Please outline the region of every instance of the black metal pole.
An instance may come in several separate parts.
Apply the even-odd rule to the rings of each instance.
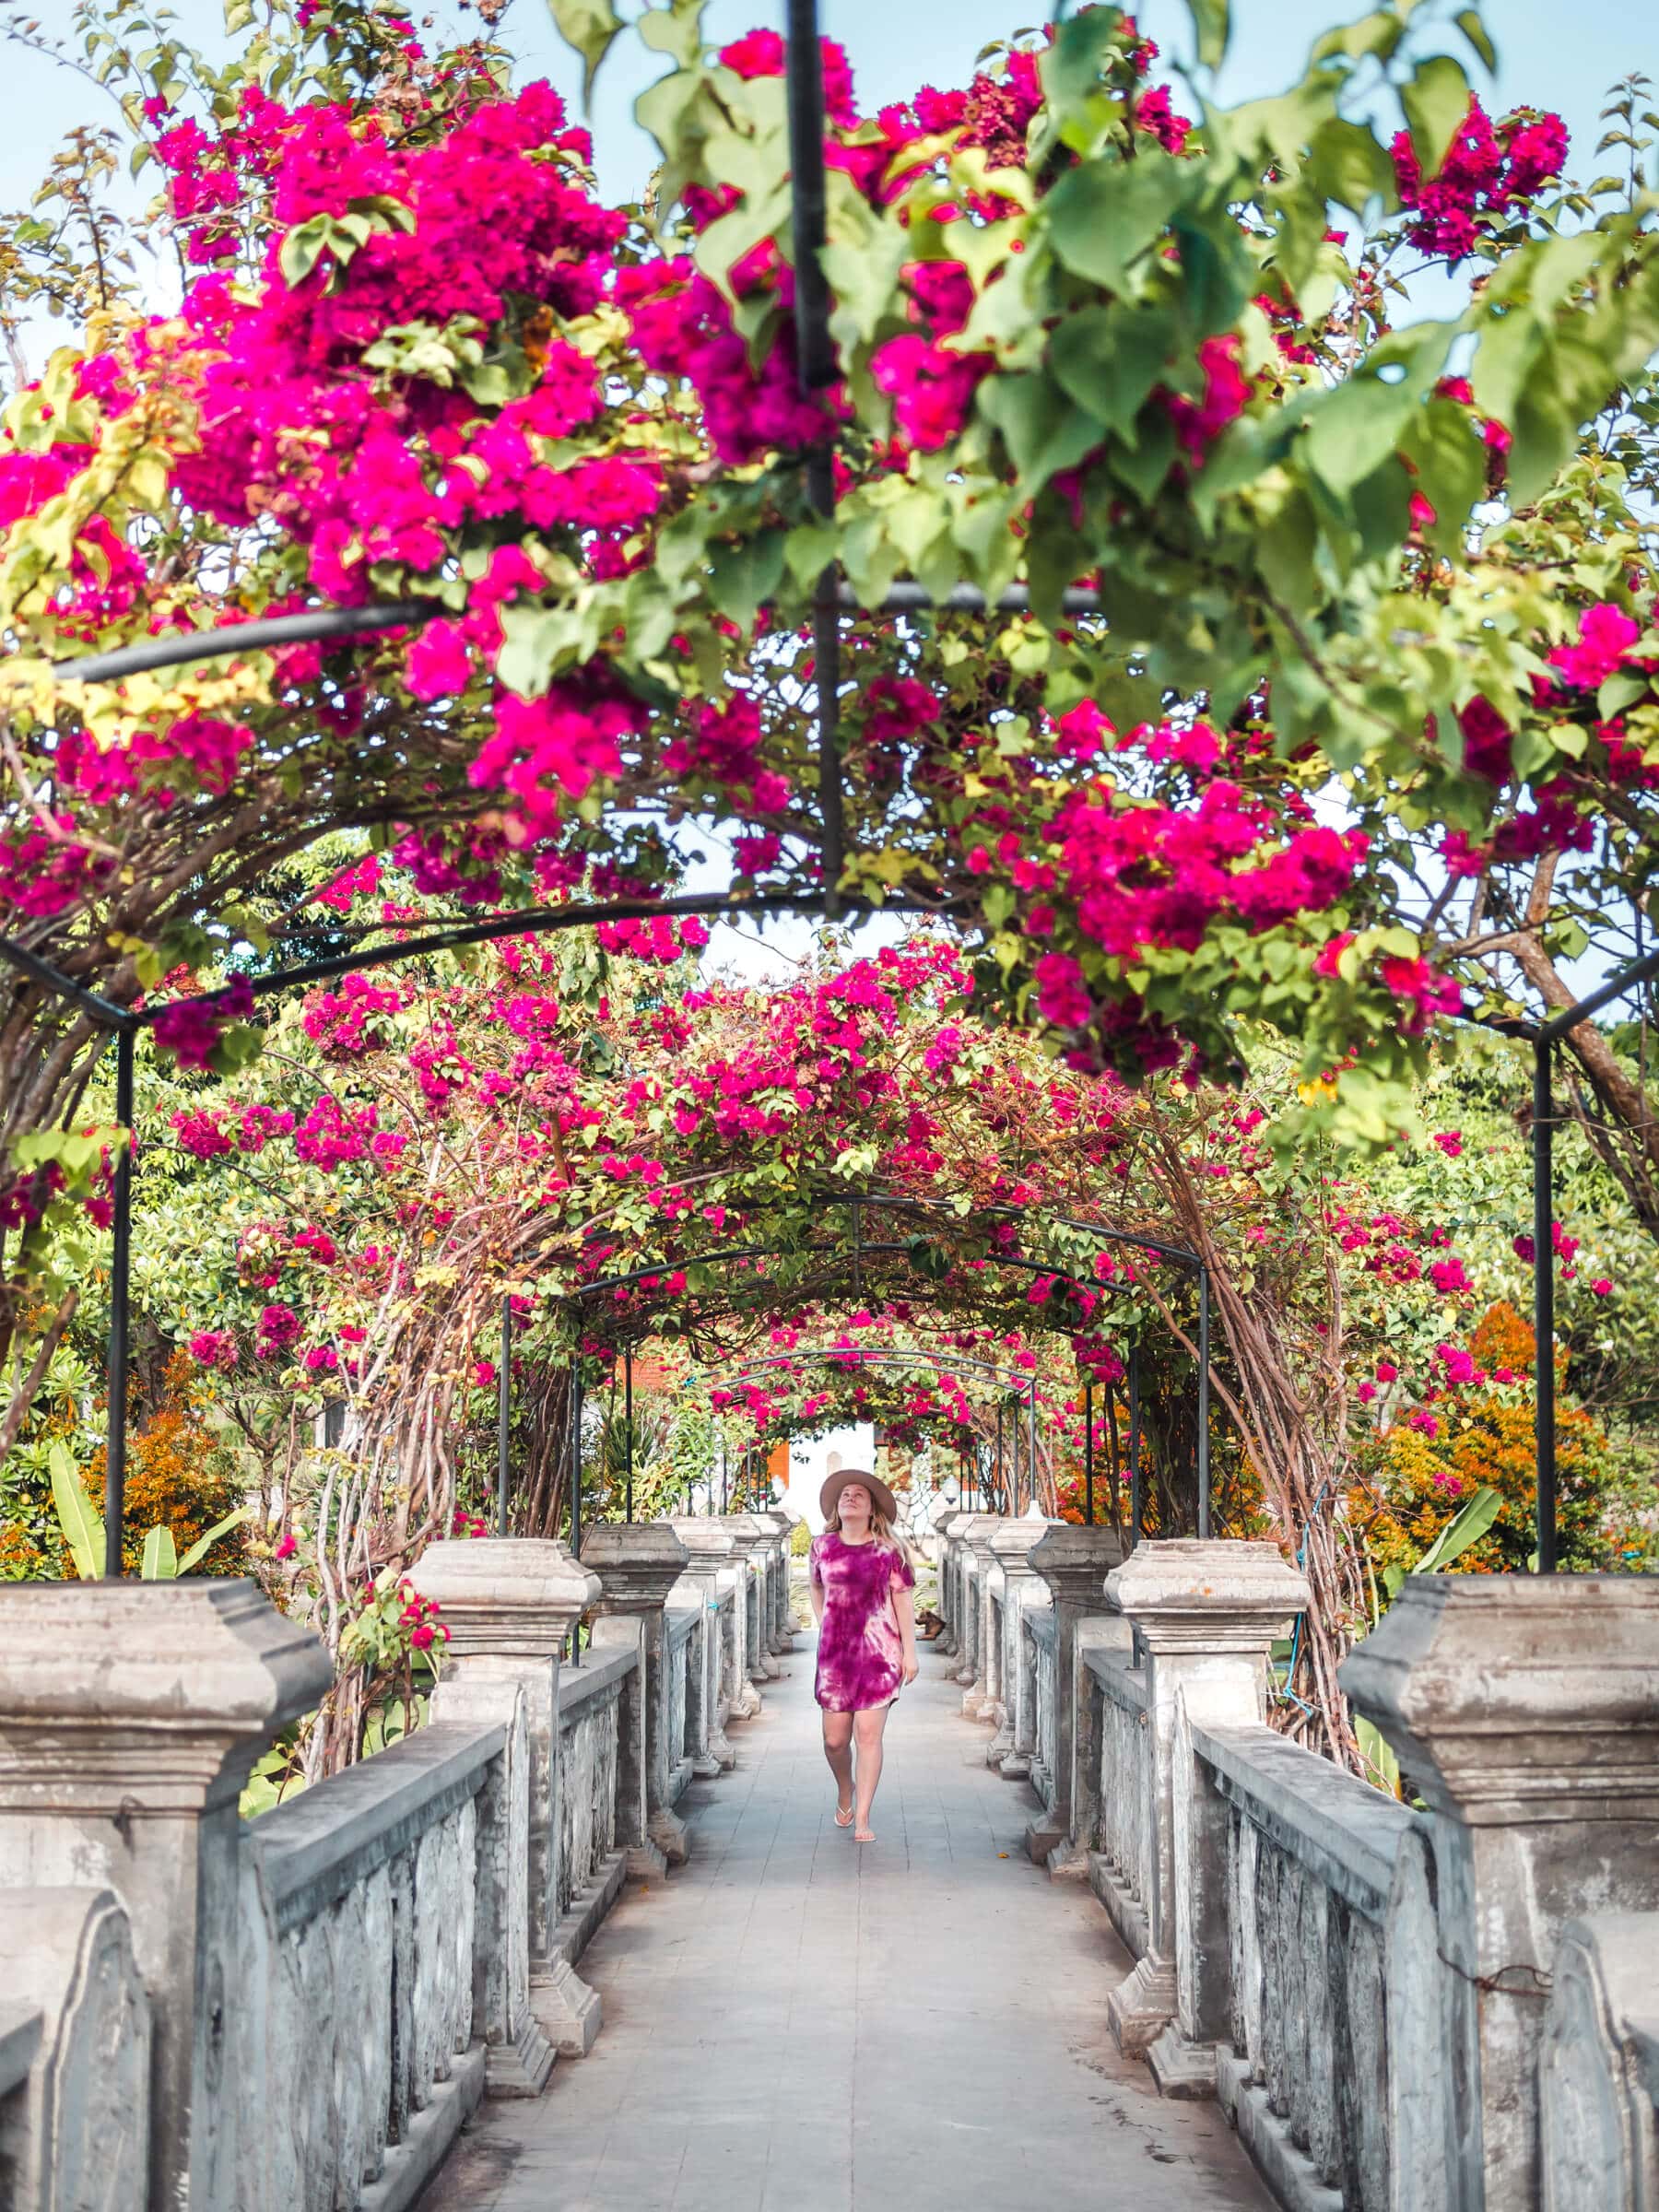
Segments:
[[[124,1028],[117,1039],[116,1120],[125,1136],[114,1174],[110,1324],[107,1352],[107,1425],[105,1497],[105,1577],[122,1578],[126,1449],[126,1408],[130,1312],[131,1199],[133,1154],[135,1138],[134,1031]]]
[[[583,1394],[580,1359],[571,1365],[570,1508],[571,1552],[573,1559],[580,1559],[582,1535],[582,1428]],[[580,1618],[571,1625],[572,1664],[579,1665],[581,1649]]]
[[[498,1380],[497,1535],[503,1537],[508,1535],[510,1467],[511,1371],[512,1324],[511,1297],[504,1294],[501,1301],[500,1369]]]
[[[1535,1446],[1537,1572],[1549,1575],[1557,1571],[1556,1374],[1555,1371],[1552,1041],[1542,1034],[1535,1044],[1533,1135],[1535,1377]]]
[[[1036,1504],[1037,1480],[1037,1455],[1036,1425],[1037,1385],[1034,1376],[1030,1385],[1028,1410],[1028,1457],[1027,1477],[1030,1504]]]
[[[634,1515],[633,1501],[634,1435],[632,1357],[629,1351],[625,1357],[625,1429],[626,1432],[625,1490],[625,1521],[631,1524]]]
[[[811,394],[832,383],[837,371],[829,329],[830,296],[821,259],[826,235],[825,115],[822,61],[816,0],[787,0],[786,92],[793,193],[793,241],[797,373],[803,389]],[[814,594],[813,636],[818,768],[818,802],[823,829],[822,879],[830,919],[839,912],[839,884],[844,863],[843,793],[839,739],[840,599],[837,571],[832,563],[821,572]],[[807,455],[805,473],[808,500],[819,518],[830,518],[836,502],[828,418],[825,441]]]
[[[1211,1532],[1211,1495],[1209,1440],[1210,1375],[1210,1330],[1209,1279],[1207,1267],[1199,1268],[1199,1363],[1197,1461],[1198,1536],[1207,1540]]]
[[[1143,1480],[1140,1461],[1140,1348],[1138,1340],[1131,1345],[1129,1363],[1129,1463],[1131,1499],[1131,1527],[1132,1547],[1137,1547],[1142,1539],[1142,1525],[1144,1512]]]
[[[998,1511],[1006,1511],[1006,1496],[1005,1467],[1005,1424],[1006,1407],[1004,1402],[999,1398],[997,1408],[997,1424],[994,1464],[994,1479]]]
[[[1094,1452],[1092,1394],[1092,1383],[1086,1382],[1084,1395],[1085,1457],[1085,1483],[1086,1525],[1092,1526],[1095,1521],[1094,1501]]]

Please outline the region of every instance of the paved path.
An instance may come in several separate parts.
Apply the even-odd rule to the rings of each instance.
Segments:
[[[419,2212],[1269,2212],[1270,2202],[1215,2105],[1161,2101],[1143,2067],[1120,2058],[1104,2020],[1105,1997],[1130,1964],[1094,1899],[1034,1869],[1018,1847],[1033,1798],[982,1766],[986,1731],[963,1721],[941,1659],[924,1649],[922,1678],[891,1715],[874,1845],[860,1848],[832,1824],[833,1786],[821,1756],[807,1637],[758,1719],[732,1726],[736,1771],[691,1787],[678,1809],[692,1821],[692,1857],[667,1883],[628,1891],[589,1948],[580,1971],[604,1994],[605,2028],[585,2062],[560,2061],[541,2100],[485,2106],[424,2199]]]

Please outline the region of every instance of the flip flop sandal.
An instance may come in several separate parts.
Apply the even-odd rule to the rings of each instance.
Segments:
[[[848,1807],[844,1815],[838,1806],[834,1814],[835,1824],[841,1829],[846,1829],[853,1824],[855,1808]]]
[[[858,1844],[872,1843],[877,1840],[873,1830],[867,1829],[855,1831],[854,1840]]]

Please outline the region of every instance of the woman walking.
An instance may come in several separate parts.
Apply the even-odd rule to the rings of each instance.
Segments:
[[[842,1469],[828,1477],[819,1495],[827,1527],[813,1542],[809,1556],[809,1594],[819,1630],[815,1694],[823,1712],[824,1749],[838,1787],[837,1825],[845,1829],[856,1819],[854,1840],[860,1843],[875,1841],[870,1812],[882,1769],[883,1734],[889,1707],[900,1688],[917,1677],[912,1597],[915,1576],[903,1544],[895,1532],[897,1507],[888,1487],[865,1470]]]

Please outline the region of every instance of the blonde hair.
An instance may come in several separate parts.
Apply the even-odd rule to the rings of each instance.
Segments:
[[[871,1493],[870,1530],[871,1541],[878,1547],[898,1552],[914,1572],[916,1565],[915,1557],[910,1545],[877,1505]],[[836,1506],[827,1522],[826,1527],[838,1535],[842,1535],[839,1498]]]

